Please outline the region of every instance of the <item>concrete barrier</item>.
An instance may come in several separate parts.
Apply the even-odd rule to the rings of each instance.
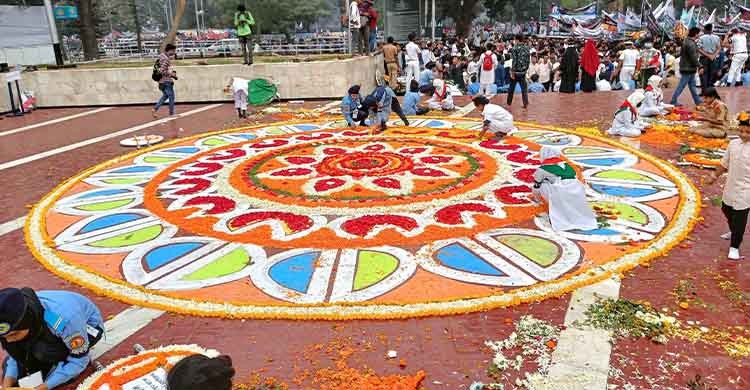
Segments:
[[[176,102],[216,102],[232,100],[222,92],[231,77],[256,78],[265,78],[277,84],[282,99],[336,98],[343,96],[351,85],[360,84],[366,92],[375,87],[376,70],[382,71],[383,58],[381,54],[370,57],[357,57],[345,60],[284,63],[261,63],[250,66],[238,65],[196,65],[176,67],[179,79],[175,84]],[[156,83],[151,80],[151,68],[76,69],[52,70],[23,73],[22,89],[34,91],[38,107],[83,106],[154,103],[160,95]],[[0,111],[10,110],[7,91],[0,98]]]

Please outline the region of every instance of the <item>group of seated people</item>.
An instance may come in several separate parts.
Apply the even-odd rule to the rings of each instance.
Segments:
[[[615,113],[612,124],[607,133],[614,136],[639,137],[649,125],[643,121],[641,117],[654,117],[668,114],[674,110],[675,106],[664,102],[662,88],[663,79],[658,75],[654,75],[649,78],[645,90],[636,90],[626,98]],[[687,131],[707,138],[725,138],[730,127],[729,111],[715,87],[706,87],[702,92],[703,103],[696,107],[697,115],[696,119],[701,123],[697,126],[689,126]]]

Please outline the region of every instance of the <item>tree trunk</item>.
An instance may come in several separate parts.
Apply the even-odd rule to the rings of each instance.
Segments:
[[[186,6],[186,0],[177,0],[176,10],[170,31],[167,34],[164,41],[161,46],[161,51],[163,51],[165,47],[168,43],[174,44],[176,39],[177,32],[182,18],[185,12]]]
[[[143,51],[141,32],[141,28],[137,5],[135,0],[131,0],[131,5],[134,21],[134,25],[136,34],[137,46],[139,53],[142,53]]]
[[[93,0],[79,0],[78,3],[80,23],[79,24],[81,37],[85,60],[93,60],[98,58],[98,45],[95,27],[95,18],[93,6]]]

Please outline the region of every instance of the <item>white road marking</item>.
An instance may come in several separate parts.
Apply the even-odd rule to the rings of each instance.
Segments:
[[[591,305],[602,299],[610,298],[615,299],[619,298],[620,278],[613,277],[601,282],[578,289],[572,294],[570,302],[565,318],[566,329],[562,331],[556,348],[552,355],[552,362],[546,382],[554,385],[558,388],[573,390],[606,390],[608,377],[611,348],[611,333],[605,330],[591,328],[582,324],[585,320],[585,313]]]
[[[0,236],[10,233],[18,229],[20,229],[25,225],[26,216],[22,216],[14,220],[6,222],[0,225]]]
[[[90,115],[105,111],[111,109],[111,107],[105,107],[96,109],[52,120],[22,127],[2,132],[0,132],[0,137],[6,136],[22,132],[36,128],[40,127],[54,124]]]
[[[124,135],[162,124],[181,118],[222,106],[222,104],[212,104],[174,116],[153,121],[140,125],[124,129],[116,132],[82,141],[77,143],[50,150],[15,160],[0,164],[0,171],[59,154],[110,139],[120,137]]]
[[[97,359],[120,344],[128,338],[147,326],[153,321],[165,313],[164,311],[147,308],[132,306],[117,315],[105,323],[105,337],[96,345],[91,350],[90,355],[92,359]]]
[[[475,108],[475,107],[474,103],[470,103],[465,106],[461,108],[456,112],[450,115],[449,117],[455,117],[455,118],[459,117],[463,117],[467,115],[472,112]]]

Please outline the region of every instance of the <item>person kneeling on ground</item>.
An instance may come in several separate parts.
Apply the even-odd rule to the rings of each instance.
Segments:
[[[409,126],[409,122],[406,116],[404,111],[401,106],[396,94],[390,87],[388,84],[390,80],[390,76],[386,75],[384,78],[383,84],[377,87],[375,93],[379,94],[382,93],[388,93],[392,96],[391,103],[391,111],[396,113],[399,117],[405,126]],[[387,89],[387,91],[384,90]]]
[[[235,370],[232,366],[232,359],[228,356],[221,356],[214,358],[210,358],[203,355],[193,355],[185,358],[178,362],[170,371],[167,378],[168,390],[232,390],[232,379],[235,374]]]
[[[646,97],[641,91],[636,91],[631,94],[622,104],[616,112],[613,121],[611,128],[606,132],[610,135],[614,136],[637,137],[641,135],[646,125],[639,119],[638,108]]]
[[[421,96],[419,92],[419,83],[415,80],[411,80],[410,91],[405,94],[404,98],[403,111],[405,115],[423,115],[429,112],[429,110],[420,104]]]
[[[513,118],[512,114],[500,106],[490,103],[486,97],[480,95],[474,98],[473,102],[476,108],[481,112],[484,119],[484,122],[482,130],[478,138],[481,139],[487,131],[494,133],[494,138],[499,139],[510,133],[516,129],[513,123]]]
[[[675,107],[671,105],[663,103],[663,93],[661,87],[662,78],[657,75],[653,75],[647,80],[648,84],[645,89],[644,96],[644,100],[641,107],[639,109],[639,115],[646,117],[662,115],[668,114]]]
[[[543,164],[534,172],[534,179],[535,183],[532,192],[537,196],[543,198],[548,205],[548,214],[552,228],[556,231],[579,230],[592,230],[598,227],[596,217],[585,196],[585,187],[577,178],[576,171],[561,158],[560,149],[549,146],[543,146],[540,152],[540,158]]]
[[[377,126],[380,133],[387,129],[387,123],[389,119],[392,108],[392,102],[395,98],[395,95],[391,89],[387,87],[381,86],[375,89],[372,94],[368,95],[363,101],[363,105],[369,114],[368,116],[371,126]]]
[[[0,343],[7,355],[3,365],[3,388],[12,387],[20,384],[38,390],[53,389],[77,378],[88,367],[90,361],[89,350],[100,341],[104,332],[104,321],[98,308],[87,298],[76,293],[63,291],[35,291],[29,288],[7,288],[0,290]]]
[[[739,249],[742,242],[750,209],[750,199],[747,181],[750,176],[750,167],[747,163],[748,155],[750,155],[750,114],[743,112],[738,115],[739,122],[738,131],[739,139],[732,140],[729,144],[719,166],[707,184],[712,185],[727,171],[728,175],[723,191],[722,202],[722,210],[728,223],[730,232],[723,234],[721,238],[731,240],[728,256],[729,260],[740,260],[740,254]]]
[[[362,100],[360,96],[360,85],[355,85],[350,87],[347,95],[343,98],[341,108],[344,118],[350,127],[356,127],[358,123],[364,126],[368,115],[368,110],[362,107]]]
[[[428,102],[428,107],[432,110],[436,110],[441,109],[447,111],[453,110],[455,108],[452,97],[449,90],[447,85],[444,80],[440,79],[436,79],[432,82],[435,89],[432,98]]]
[[[700,113],[698,118],[706,123],[696,127],[692,127],[688,129],[693,133],[708,138],[724,138],[729,127],[729,115],[727,106],[722,102],[717,90],[713,87],[706,87],[703,91],[701,95],[704,99],[704,104],[696,108]]]
[[[231,91],[233,95],[235,106],[237,110],[239,118],[247,118],[248,94],[248,80],[241,78],[237,77],[233,77],[230,81],[226,88],[227,91]]]

